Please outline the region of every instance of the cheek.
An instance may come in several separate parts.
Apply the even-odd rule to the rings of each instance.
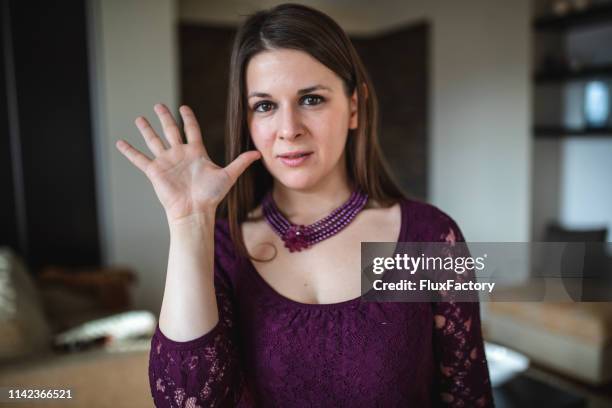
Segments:
[[[251,136],[253,142],[256,148],[261,151],[265,154],[265,150],[270,148],[272,144],[273,140],[273,132],[269,125],[268,125],[263,121],[256,120],[252,120],[249,125],[249,129]]]
[[[311,129],[318,140],[317,144],[323,147],[326,156],[339,156],[344,148],[347,136],[348,130],[347,122],[338,119],[342,116],[342,113],[334,112],[336,113],[331,113],[325,117],[320,117],[315,120],[311,121]]]

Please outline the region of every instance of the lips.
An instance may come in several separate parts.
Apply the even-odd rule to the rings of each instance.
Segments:
[[[305,151],[297,151],[295,152],[291,152],[278,155],[278,157],[285,158],[298,158],[312,153],[313,152]]]
[[[309,159],[313,152],[303,152],[295,152],[287,153],[278,156],[279,160],[285,165],[291,168],[299,167],[308,163]]]

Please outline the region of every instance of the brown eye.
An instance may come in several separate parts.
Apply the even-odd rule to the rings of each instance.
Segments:
[[[302,98],[302,100],[305,105],[311,106],[312,105],[318,105],[324,101],[324,98],[320,96],[316,95],[307,95]]]
[[[272,109],[272,103],[263,101],[265,102],[263,102],[257,103],[253,108],[254,111],[259,112],[267,112]]]

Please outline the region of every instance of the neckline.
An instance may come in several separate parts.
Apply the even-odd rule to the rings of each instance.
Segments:
[[[267,292],[279,302],[292,305],[295,307],[306,309],[328,309],[349,307],[350,306],[361,301],[363,295],[350,299],[344,301],[324,304],[312,303],[313,304],[300,302],[289,298],[281,294],[266,281],[259,273],[255,267],[251,259],[247,257],[242,257],[243,262],[246,263],[246,268]],[[396,241],[396,245],[394,250],[394,254],[397,252],[399,244],[405,236],[405,231],[407,227],[406,205],[404,197],[399,200],[400,208],[400,228],[399,235]]]

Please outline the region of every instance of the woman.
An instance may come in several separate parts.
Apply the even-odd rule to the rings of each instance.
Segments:
[[[377,108],[373,87],[356,52],[342,29],[329,16],[305,6],[286,4],[250,16],[237,34],[232,53],[227,127],[228,165],[222,168],[211,162],[204,147],[198,123],[189,107],[181,106],[186,143],[168,109],[162,105],[154,106],[169,144],[167,148],[143,116],[135,121],[155,159],[151,159],[121,140],[116,147],[150,179],[167,215],[171,237],[166,284],[158,326],[151,344],[149,375],[153,398],[158,407],[236,406],[329,407],[413,406],[493,406],[492,396],[481,334],[478,303],[429,302],[421,303],[364,302],[360,297],[360,242],[365,241],[463,241],[462,233],[452,219],[435,207],[405,198],[392,180],[382,160],[376,136]],[[215,220],[217,208],[228,213]]]

